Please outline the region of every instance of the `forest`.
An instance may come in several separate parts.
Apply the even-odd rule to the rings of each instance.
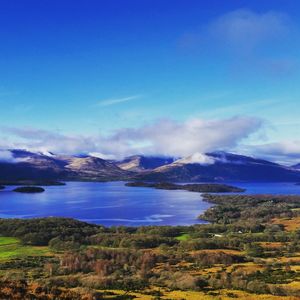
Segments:
[[[204,199],[214,205],[198,217],[209,222],[190,226],[176,226],[106,227],[64,218],[8,219],[0,219],[0,299],[154,299],[257,299],[300,299],[300,196],[247,195],[225,194],[227,195],[205,194]]]

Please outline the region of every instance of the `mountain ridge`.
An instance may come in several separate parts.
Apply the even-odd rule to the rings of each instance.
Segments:
[[[300,170],[300,163],[296,164],[291,167],[298,170]]]
[[[11,159],[0,161],[0,180],[32,180],[36,179],[53,180],[105,181],[118,180],[168,181],[175,182],[197,182],[204,181],[208,182],[223,181],[281,181],[300,182],[300,171],[293,167],[289,167],[265,160],[247,156],[219,151],[203,154],[197,153],[188,157],[175,160],[171,157],[137,155],[128,157],[121,161],[111,161],[89,155],[56,155],[52,153],[32,152],[20,149],[5,150],[11,152]]]
[[[175,159],[171,157],[155,156],[134,155],[125,158],[122,160],[117,162],[117,165],[122,169],[132,171],[141,172],[157,168],[158,167],[172,163]]]
[[[168,165],[159,167],[146,174],[142,174],[136,177],[137,180],[162,181],[168,180],[174,182],[224,181],[228,181],[232,180],[237,181],[277,181],[299,181],[300,172],[288,167],[272,162],[261,159],[231,153],[217,152],[204,154],[211,160],[208,160],[204,163],[190,163],[185,159],[180,159]]]
[[[88,180],[92,181],[111,180],[125,180],[132,175],[131,172],[127,171],[121,169],[113,163],[107,161],[100,158],[90,156],[82,157],[63,155],[53,155],[49,156],[41,153],[30,152],[25,150],[14,149],[10,151],[14,160],[0,161],[0,180],[20,180],[43,179],[76,180]]]

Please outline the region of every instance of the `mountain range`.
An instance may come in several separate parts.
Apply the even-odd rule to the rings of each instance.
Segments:
[[[50,153],[37,153],[16,149],[8,150],[12,158],[0,160],[0,181],[19,180],[74,180],[99,181],[122,180],[164,181],[175,182],[198,182],[203,181],[207,182],[220,181],[253,181],[300,182],[300,165],[289,167],[272,162],[247,156],[223,152],[215,152],[204,154],[195,154],[188,157],[177,159],[170,157],[153,156],[149,157],[141,155],[130,156],[120,161],[110,161],[88,155],[75,156],[67,155],[57,155]]]
[[[84,180],[91,181],[114,180],[125,180],[134,174],[120,168],[115,163],[95,157],[89,156],[67,156],[55,155],[51,153],[35,153],[23,150],[9,150],[12,156],[12,159],[0,161],[0,180],[35,180],[39,179],[52,180]]]

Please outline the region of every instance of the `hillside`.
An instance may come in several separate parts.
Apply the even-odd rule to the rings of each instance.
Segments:
[[[134,155],[136,156],[131,156],[126,158],[123,160],[117,162],[117,164],[121,169],[129,171],[141,172],[150,170],[172,163],[175,159],[171,157],[156,157],[152,156]]]
[[[265,160],[257,159],[245,156],[222,152],[207,153],[208,161],[207,163],[195,163],[193,159],[186,158],[178,160],[168,165],[159,167],[146,174],[142,174],[136,177],[138,180],[161,181],[187,182],[212,181],[279,181],[285,182],[292,181],[299,181],[300,177],[300,172],[294,170],[294,169],[271,162]]]
[[[0,181],[19,180],[70,180],[109,180],[124,179],[128,178],[131,174],[130,172],[123,170],[113,163],[99,158],[88,156],[83,157],[51,155],[40,153],[34,153],[22,150],[10,150],[12,154],[13,160],[0,162]]]

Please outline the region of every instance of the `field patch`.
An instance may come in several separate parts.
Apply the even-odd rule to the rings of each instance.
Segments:
[[[184,233],[185,234],[181,234],[181,235],[175,238],[179,241],[186,241],[190,239],[190,237],[191,239],[190,234]]]
[[[0,237],[0,246],[5,245],[7,245],[19,243],[19,240],[17,238],[11,237]]]
[[[287,218],[276,218],[272,219],[272,223],[275,224],[279,224],[283,225],[285,230],[288,231],[294,231],[300,228],[300,216],[289,219]]]
[[[11,237],[0,237],[0,261],[3,261],[16,258],[20,258],[28,256],[41,256],[50,255],[50,252],[47,246],[26,246],[22,245],[19,239]]]

